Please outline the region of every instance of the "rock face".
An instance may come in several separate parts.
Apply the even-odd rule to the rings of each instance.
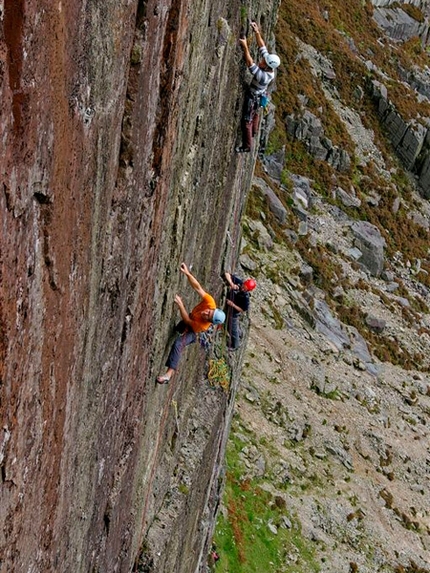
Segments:
[[[175,292],[183,292],[188,307],[196,303],[177,269],[182,259],[188,262],[204,286],[219,299],[222,290],[218,276],[223,266],[233,266],[239,243],[238,219],[251,178],[252,165],[232,154],[237,134],[243,75],[236,43],[241,17],[241,2],[198,2],[117,0],[59,3],[5,0],[1,18],[1,155],[0,350],[1,443],[0,571],[127,572],[136,566],[138,554],[144,571],[189,572],[204,560],[218,487],[219,462],[222,458],[234,392],[228,398],[202,380],[204,361],[197,348],[189,349],[174,384],[160,388],[153,381],[163,364],[176,314],[173,302]],[[264,19],[266,37],[270,37],[278,3],[256,2],[253,15]]]
[[[340,172],[345,172],[349,170],[351,165],[351,160],[347,152],[337,146],[333,145],[332,141],[324,135],[323,128],[321,124],[321,120],[308,110],[305,110],[302,117],[297,118],[292,115],[288,116],[286,121],[287,127],[287,132],[293,137],[304,142],[309,153],[317,160],[325,161]]]
[[[369,271],[374,276],[378,277],[382,272],[384,264],[384,251],[385,241],[381,235],[379,229],[375,226],[365,221],[358,221],[353,223],[351,227],[355,240],[356,247],[361,251],[362,255],[359,260]]]
[[[424,196],[430,198],[430,175],[429,171],[430,157],[430,133],[429,128],[417,122],[407,122],[396,109],[394,105],[389,100],[387,96],[387,91],[384,85],[377,81],[372,81],[372,95],[376,103],[380,120],[387,132],[388,136],[405,168],[415,173]]]
[[[253,180],[253,184],[259,189],[262,194],[266,199],[270,209],[276,219],[280,224],[284,224],[286,220],[286,214],[287,212],[281,201],[267,183],[260,178],[256,177]]]
[[[392,39],[397,40],[404,41],[416,36],[422,37],[425,41],[428,38],[429,26],[428,22],[419,22],[406,13],[401,7],[391,7],[379,7],[375,9],[374,14],[375,20],[378,24]]]

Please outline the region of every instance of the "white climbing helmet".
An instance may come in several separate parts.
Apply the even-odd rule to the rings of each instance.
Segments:
[[[266,62],[266,63],[270,68],[275,69],[280,66],[280,58],[275,54],[267,54],[264,58]]]

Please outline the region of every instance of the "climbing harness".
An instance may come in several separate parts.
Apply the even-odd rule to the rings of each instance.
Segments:
[[[214,334],[214,330],[215,330],[213,326],[210,326],[208,330],[203,332],[198,333],[198,340],[201,347],[207,352],[210,350],[211,344],[212,339]]]
[[[245,95],[246,101],[245,110],[244,114],[243,119],[247,123],[252,121],[257,112],[260,106],[260,95],[252,93],[249,88],[248,89]]]

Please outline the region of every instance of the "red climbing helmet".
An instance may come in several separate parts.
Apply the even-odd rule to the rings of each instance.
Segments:
[[[251,291],[255,289],[257,285],[256,281],[254,279],[248,278],[243,282],[243,286],[246,291]]]

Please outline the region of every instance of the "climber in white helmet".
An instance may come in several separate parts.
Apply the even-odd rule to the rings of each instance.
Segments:
[[[252,138],[258,132],[259,112],[261,96],[265,94],[268,86],[275,76],[274,71],[280,64],[280,58],[275,54],[270,54],[267,49],[256,22],[251,22],[251,26],[254,31],[261,58],[260,62],[257,65],[253,60],[250,53],[245,35],[238,40],[243,50],[245,62],[249,69],[253,77],[251,83],[248,87],[245,96],[244,106],[242,120],[242,145],[235,150],[238,152],[248,152],[251,150]]]

